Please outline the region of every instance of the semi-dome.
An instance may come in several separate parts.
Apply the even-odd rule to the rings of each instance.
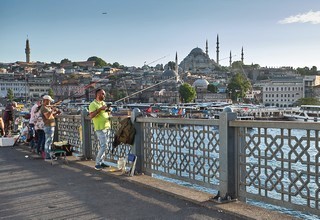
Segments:
[[[202,79],[197,79],[193,84],[192,86],[194,87],[201,88],[208,88],[206,87],[210,84],[209,83],[206,79],[200,78]]]

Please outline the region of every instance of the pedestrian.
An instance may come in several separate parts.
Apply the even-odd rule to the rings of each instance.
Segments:
[[[36,134],[37,146],[36,150],[37,154],[41,154],[44,159],[46,155],[45,154],[44,148],[45,144],[45,140],[44,123],[43,118],[40,110],[41,108],[41,103],[40,105],[35,112],[34,121],[35,128]]]
[[[59,114],[61,112],[49,105],[54,101],[49,95],[44,95],[43,98],[42,105],[40,110],[43,117],[44,124],[45,140],[45,144],[44,148],[45,152],[45,159],[51,159],[50,154],[51,150],[51,146],[53,142],[55,127],[55,116]]]
[[[104,163],[103,162],[103,157],[105,153],[107,143],[109,143],[110,136],[111,132],[111,124],[110,120],[111,116],[111,112],[110,107],[107,106],[104,100],[106,95],[105,91],[102,89],[97,89],[95,93],[95,100],[90,103],[89,108],[89,117],[92,119],[94,127],[95,132],[98,139],[100,148],[99,149],[96,155],[95,166],[95,170],[100,170],[105,167],[110,167]]]
[[[35,124],[35,113],[41,104],[41,99],[40,99],[36,101],[36,102],[32,107],[30,111],[29,128],[29,138],[31,150],[33,152],[35,152],[36,144],[37,144],[35,139],[36,135]]]
[[[14,121],[13,116],[15,108],[16,110],[17,104],[17,103],[13,101],[13,102],[10,103],[6,105],[4,112],[3,117],[4,124],[5,134],[10,136],[13,130],[13,123]]]

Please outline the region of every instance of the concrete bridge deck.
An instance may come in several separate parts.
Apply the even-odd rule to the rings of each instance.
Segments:
[[[117,172],[112,172],[113,168],[109,168],[102,171],[93,170],[94,161],[77,161],[73,156],[68,157],[69,164],[64,164],[58,160],[52,167],[50,162],[44,161],[37,156],[30,153],[27,146],[21,145],[14,147],[0,147],[0,219],[110,219],[264,219],[277,220],[294,219],[294,217],[248,205],[238,201],[224,204],[215,203],[209,200],[212,195],[187,188],[142,175],[132,177],[124,176]]]

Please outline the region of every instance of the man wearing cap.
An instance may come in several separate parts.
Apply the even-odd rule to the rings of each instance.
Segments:
[[[40,110],[42,115],[43,115],[44,126],[45,138],[45,151],[46,155],[45,159],[50,159],[50,156],[51,146],[53,142],[55,127],[55,116],[59,114],[59,112],[53,108],[50,107],[50,103],[54,101],[49,95],[44,95],[43,98],[43,103]]]
[[[103,163],[103,155],[105,154],[106,146],[109,141],[110,131],[111,126],[110,119],[110,109],[106,104],[104,101],[106,94],[104,90],[102,89],[98,89],[95,93],[95,100],[90,103],[89,108],[89,116],[92,120],[93,122],[95,132],[98,139],[100,148],[96,155],[95,168],[96,170],[100,170],[105,167],[109,167],[109,166]]]

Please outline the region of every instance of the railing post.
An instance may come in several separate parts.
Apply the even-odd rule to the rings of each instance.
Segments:
[[[229,127],[229,121],[236,119],[237,115],[236,113],[228,112],[222,112],[219,116],[219,128],[220,146],[219,150],[220,152],[220,156],[219,160],[220,164],[220,181],[219,194],[215,197],[219,202],[228,201],[235,199],[237,186],[236,185],[236,174],[235,165],[236,159],[235,157],[236,153],[234,144],[235,136],[234,128]]]
[[[86,118],[88,115],[88,111],[87,109],[83,109],[81,113],[81,119],[82,135],[82,151],[84,159],[91,158],[92,154],[91,149],[91,121],[86,119]]]
[[[135,130],[136,130],[134,142],[133,153],[137,156],[136,169],[137,172],[140,173],[144,172],[143,165],[144,156],[143,141],[143,135],[144,137],[143,128],[143,123],[139,123],[135,121],[134,124]]]

